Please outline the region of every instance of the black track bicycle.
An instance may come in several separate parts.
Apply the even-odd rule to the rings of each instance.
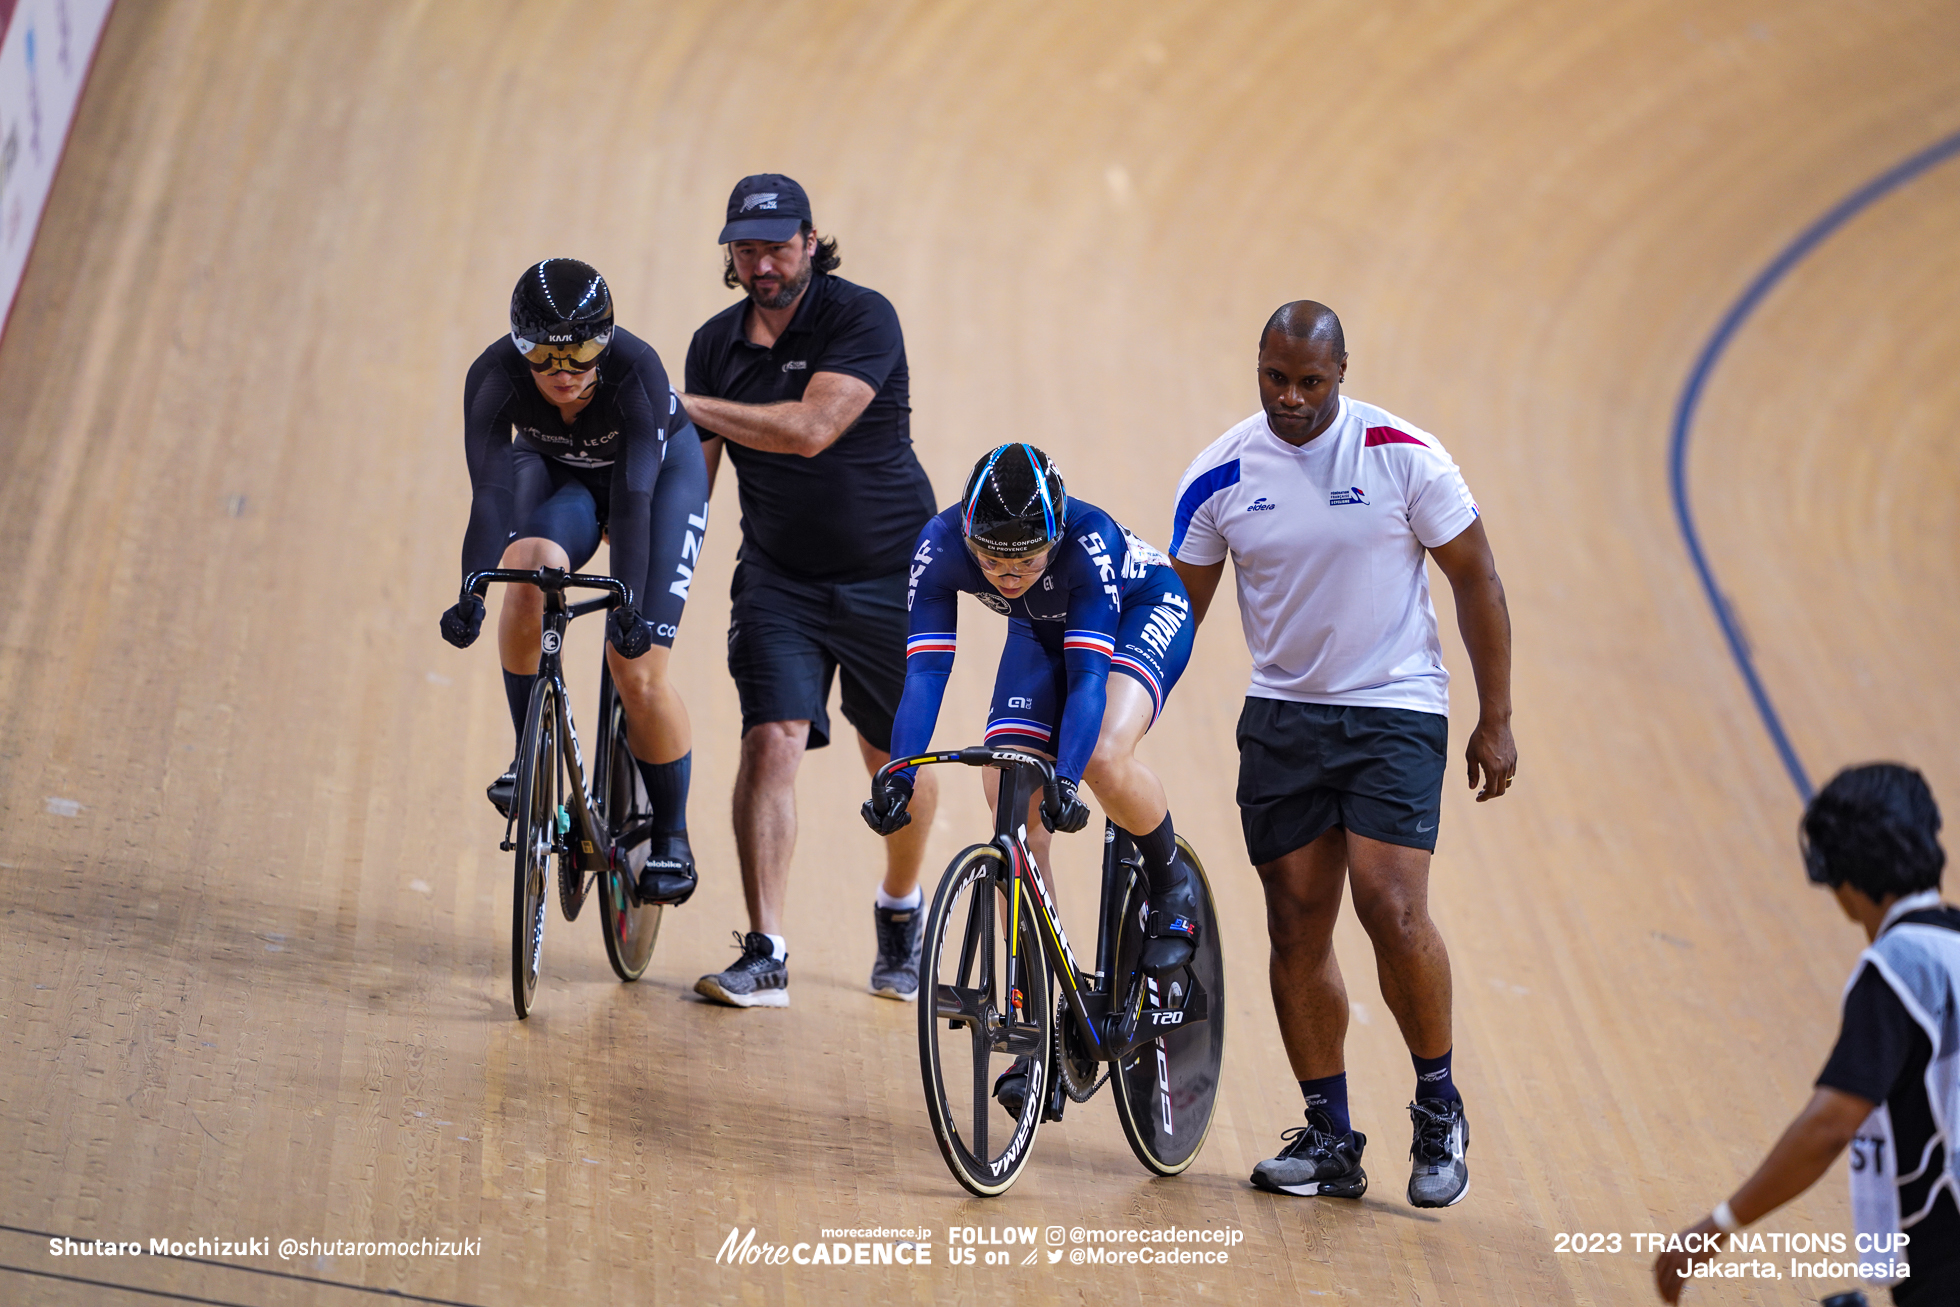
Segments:
[[[1002,771],[992,842],[970,846],[953,859],[937,887],[922,943],[919,1024],[921,1068],[928,1110],[942,1154],[958,1183],[977,1196],[999,1195],[1019,1178],[1043,1120],[1059,1120],[1065,1099],[1082,1104],[1110,1080],[1123,1132],[1140,1163],[1156,1175],[1176,1175],[1190,1166],[1206,1139],[1214,1110],[1223,1051],[1224,982],[1217,919],[1208,882],[1195,851],[1180,836],[1177,847],[1198,883],[1201,936],[1193,957],[1177,970],[1153,976],[1139,967],[1148,917],[1147,882],[1132,840],[1112,823],[1106,825],[1094,971],[1079,967],[1058,919],[1053,894],[1025,844],[1027,805],[1039,787],[1055,800],[1053,764],[1018,750],[973,747],[891,761],[879,775],[917,765],[948,763],[993,767]],[[1030,1059],[1027,1092],[1011,1124],[994,1098],[995,1076],[1021,1057]]]
[[[662,906],[639,901],[636,881],[651,848],[652,814],[641,776],[628,747],[624,709],[602,657],[597,761],[589,790],[562,669],[561,650],[566,627],[572,618],[625,603],[626,586],[614,578],[546,568],[533,571],[497,569],[470,574],[464,587],[481,598],[491,582],[535,585],[545,596],[538,675],[519,742],[516,789],[501,849],[515,853],[511,961],[513,1001],[519,1019],[530,1014],[538,984],[551,859],[557,857],[558,900],[565,919],[575,920],[596,885],[606,952],[616,974],[624,981],[638,980],[649,962],[661,924]],[[599,597],[568,604],[565,591],[572,588],[603,590]]]

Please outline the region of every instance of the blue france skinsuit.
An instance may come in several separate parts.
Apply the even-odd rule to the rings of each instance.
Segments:
[[[1138,679],[1152,695],[1154,721],[1189,658],[1194,634],[1187,593],[1165,556],[1092,505],[1071,497],[1047,570],[1021,596],[1008,600],[990,584],[966,547],[958,504],[939,513],[922,530],[910,564],[909,623],[905,685],[893,729],[892,755],[902,758],[928,749],[956,651],[957,596],[964,591],[1010,619],[1010,630],[997,675],[986,740],[989,745],[1040,750],[1055,755],[1058,774],[1078,783],[1099,737],[1106,701],[1106,680],[1112,670]]]

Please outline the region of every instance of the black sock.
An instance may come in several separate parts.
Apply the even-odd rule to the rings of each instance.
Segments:
[[[1454,1086],[1451,1071],[1453,1049],[1445,1052],[1440,1058],[1428,1059],[1411,1054],[1416,1073],[1415,1098],[1422,1099],[1460,1100],[1460,1095]]]
[[[686,809],[691,773],[691,751],[677,759],[662,765],[635,759],[647,790],[655,831],[662,834],[684,833],[686,829]]]
[[[1169,812],[1155,830],[1147,834],[1131,834],[1143,859],[1152,893],[1156,894],[1175,887],[1181,880],[1173,875],[1173,861],[1176,855],[1175,837]]]
[[[537,678],[536,674],[521,674],[503,670],[503,678],[515,734],[522,734],[534,685]]]
[[[1344,1071],[1331,1077],[1298,1081],[1309,1110],[1318,1110],[1326,1114],[1332,1123],[1332,1133],[1338,1138],[1351,1132],[1346,1075]]]

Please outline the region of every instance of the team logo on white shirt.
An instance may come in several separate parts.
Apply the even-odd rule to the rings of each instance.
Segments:
[[[1270,511],[1276,509],[1277,505],[1264,497],[1260,497],[1247,507],[1245,511],[1249,512]]]
[[[1353,504],[1367,506],[1369,502],[1364,491],[1358,487],[1351,487],[1346,490],[1338,490],[1331,493],[1329,501],[1330,506],[1339,506]]]

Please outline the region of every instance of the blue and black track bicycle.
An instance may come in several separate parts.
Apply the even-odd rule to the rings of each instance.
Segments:
[[[959,1183],[977,1196],[999,1195],[1019,1178],[1043,1120],[1059,1120],[1064,1101],[1086,1102],[1109,1079],[1124,1133],[1139,1161],[1154,1174],[1175,1175],[1189,1167],[1206,1140],[1216,1100],[1224,1039],[1224,984],[1217,919],[1209,886],[1196,853],[1181,837],[1177,844],[1199,888],[1200,944],[1185,966],[1151,975],[1139,967],[1148,915],[1148,884],[1132,840],[1113,824],[1106,825],[1094,970],[1079,966],[1061,926],[1047,876],[1026,847],[1026,813],[1038,789],[1054,797],[1053,765],[1034,755],[1009,749],[971,748],[893,760],[879,775],[912,766],[951,763],[998,768],[1002,773],[992,841],[970,846],[952,860],[935,893],[922,944],[919,1025],[921,1068],[928,1110],[943,1157]],[[1010,1123],[993,1095],[997,1076],[1024,1057],[1028,1089]]]

